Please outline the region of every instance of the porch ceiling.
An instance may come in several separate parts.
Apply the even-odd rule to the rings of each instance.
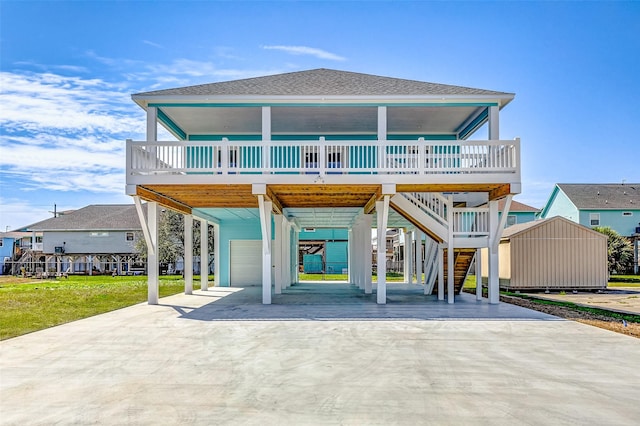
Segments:
[[[377,131],[377,108],[373,106],[333,106],[329,107],[317,106],[274,106],[271,115],[271,127],[273,135],[282,134],[370,134],[375,135]],[[162,112],[179,128],[187,135],[208,135],[261,134],[261,110],[260,106],[234,107],[191,107],[161,107]],[[477,115],[484,107],[472,106],[431,106],[427,107],[417,106],[389,106],[387,114],[387,129],[390,134],[440,134],[455,135],[466,122]]]
[[[291,219],[296,218],[300,227],[349,227],[357,215],[365,209],[372,210],[376,207],[371,203],[381,196],[381,185],[320,185],[281,184],[267,186],[267,192],[274,202],[274,208],[281,210],[283,214]],[[159,202],[167,207],[185,212],[199,210],[219,220],[232,220],[257,218],[258,200],[252,192],[252,184],[222,185],[205,185],[189,184],[187,185],[147,185],[138,187],[137,193],[145,200]],[[504,185],[490,184],[449,185],[444,184],[396,185],[397,192],[487,192],[499,195],[505,190]],[[388,227],[407,227],[411,224],[395,211],[391,210],[388,223]]]

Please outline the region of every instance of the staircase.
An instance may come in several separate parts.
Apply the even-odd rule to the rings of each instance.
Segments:
[[[454,249],[454,294],[460,294],[467,276],[469,268],[474,258],[476,249]],[[444,250],[444,286],[445,294],[447,294],[447,287],[448,275],[446,266],[448,261],[448,250]],[[438,294],[437,285],[434,285],[431,294]]]

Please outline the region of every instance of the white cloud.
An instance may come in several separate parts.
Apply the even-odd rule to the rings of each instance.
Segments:
[[[325,59],[337,61],[342,61],[346,60],[346,58],[330,52],[321,49],[305,46],[276,45],[267,45],[262,47],[263,49],[272,50],[279,50],[294,55],[307,55],[314,56],[320,59]]]
[[[164,49],[164,46],[161,45],[148,40],[143,40],[142,42],[147,45],[161,49]]]

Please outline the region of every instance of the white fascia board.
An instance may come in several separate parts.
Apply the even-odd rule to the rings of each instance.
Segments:
[[[245,104],[250,103],[271,105],[293,103],[336,103],[340,104],[359,103],[374,105],[378,104],[429,103],[475,103],[480,102],[484,103],[495,102],[502,107],[511,101],[515,95],[506,93],[502,96],[496,95],[417,95],[395,96],[325,96],[321,95],[305,96],[262,96],[240,95],[235,96],[199,95],[188,95],[144,96],[132,95],[132,99],[139,105],[144,108],[150,103],[177,103],[181,104],[200,103],[232,103]]]

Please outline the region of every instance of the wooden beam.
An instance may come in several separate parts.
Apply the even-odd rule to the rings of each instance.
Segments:
[[[192,210],[191,207],[164,196],[140,186],[136,186],[136,195],[145,200],[155,202],[165,207],[183,214],[192,214]]]
[[[381,199],[382,195],[382,187],[380,186],[379,185],[376,191],[367,202],[364,207],[364,213],[367,214],[371,214],[375,209],[376,205],[375,203]]]
[[[493,200],[501,198],[507,195],[511,194],[511,185],[509,184],[504,184],[495,188],[490,191],[489,192],[489,200]]]
[[[272,209],[275,214],[282,215],[283,213],[283,208],[282,204],[278,198],[272,190],[268,187],[267,187],[266,191],[266,195],[268,199],[272,202]]]

